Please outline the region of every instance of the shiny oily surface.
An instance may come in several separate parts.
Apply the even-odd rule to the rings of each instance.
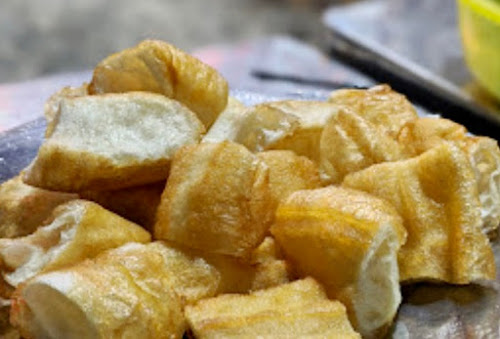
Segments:
[[[418,284],[403,289],[403,300],[394,323],[391,336],[395,338],[421,337],[432,338],[452,337],[457,338],[472,338],[497,337],[500,332],[500,296],[498,292],[500,277],[498,274],[494,283],[486,287],[475,285],[465,286]],[[33,159],[42,140],[45,130],[45,119],[41,118],[0,135],[0,182],[13,177]],[[273,95],[237,90],[233,90],[231,94],[246,105],[250,105],[271,100],[296,99],[309,100],[325,100],[329,93],[319,91],[277,95]],[[500,264],[500,247],[496,241],[493,245],[496,262]]]

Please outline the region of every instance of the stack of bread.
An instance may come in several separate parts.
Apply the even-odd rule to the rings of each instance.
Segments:
[[[479,283],[495,279],[495,263],[490,241],[494,237],[500,220],[500,151],[495,140],[469,135],[464,127],[445,119],[419,117],[408,99],[383,85],[366,90],[345,89],[333,92],[327,101],[284,101],[263,103],[248,107],[228,94],[228,84],[217,71],[163,41],[145,41],[134,47],[110,56],[96,66],[91,82],[78,88],[66,88],[51,96],[45,107],[47,130],[36,159],[17,177],[0,185],[0,260],[1,332],[7,338],[152,338],[288,337],[369,338],[385,336],[394,320],[401,302],[401,285],[422,281],[455,284]]]

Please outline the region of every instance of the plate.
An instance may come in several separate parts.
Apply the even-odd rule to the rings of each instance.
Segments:
[[[428,284],[417,284],[403,287],[403,301],[392,329],[388,337],[395,338],[500,338],[500,297],[498,291],[500,279],[497,273],[497,280],[484,286],[474,285],[460,286]],[[0,134],[0,183],[16,175],[32,161],[43,139],[45,127],[45,122],[42,117],[15,129]],[[298,92],[269,95],[235,89],[231,94],[247,105],[283,99],[314,100],[326,99],[328,91]],[[497,243],[493,245],[497,266],[497,271],[500,272],[500,249]]]

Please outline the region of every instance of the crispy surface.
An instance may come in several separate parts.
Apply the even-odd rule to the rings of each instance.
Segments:
[[[247,109],[245,105],[235,98],[230,96],[228,100],[226,108],[222,112],[203,138],[202,137],[202,142],[209,142],[214,143],[226,141],[235,141],[237,133],[240,128],[243,121],[244,115]]]
[[[115,257],[114,252],[105,253],[94,260],[87,260],[69,268],[40,275],[18,289],[13,297],[11,320],[25,338],[109,338],[181,338],[185,328],[185,321],[182,312],[182,302],[171,288],[170,272],[165,267],[164,258],[154,250],[145,252],[128,250],[137,244],[132,244],[112,251],[120,250],[120,255]]]
[[[495,266],[493,254],[487,238],[481,230],[480,202],[473,170],[464,152],[451,143],[445,143],[412,159],[390,163],[378,164],[359,172],[348,175],[344,180],[343,185],[365,191],[386,199],[393,204],[403,218],[405,227],[408,233],[408,240],[399,253],[399,264],[401,281],[437,280],[457,284],[464,284],[485,279],[495,279]]]
[[[136,93],[110,94],[99,96],[89,96],[62,100],[56,127],[50,137],[44,141],[35,159],[26,171],[23,180],[28,184],[49,189],[73,192],[85,190],[108,190],[128,187],[160,181],[167,177],[170,160],[174,153],[183,145],[197,143],[204,131],[203,125],[190,110],[177,102],[157,94]]]
[[[329,298],[340,300],[347,308],[351,322],[356,330],[366,337],[371,337],[391,323],[401,302],[397,258],[397,251],[406,238],[401,218],[389,203],[363,192],[331,186],[326,188],[300,191],[294,193],[280,205],[276,213],[276,219],[271,231],[282,248],[285,256],[301,277],[312,276],[324,285]]]
[[[13,239],[0,239],[0,259],[3,278],[12,286],[16,287],[23,282],[41,272],[46,272],[77,263],[87,258],[91,258],[108,249],[120,246],[128,242],[149,242],[151,237],[149,233],[140,227],[108,211],[94,203],[82,200],[73,200],[56,208],[51,218],[47,220],[46,225],[39,228],[32,234],[25,237]]]
[[[316,164],[304,156],[297,156],[293,151],[279,150],[271,150],[257,153],[257,157],[267,165],[269,169],[269,175],[270,197],[275,205],[274,210],[280,202],[288,197],[292,193],[298,190],[305,189],[310,189],[320,187],[319,171]]]
[[[161,181],[156,183],[117,190],[107,191],[85,191],[78,193],[81,198],[93,201],[107,209],[125,218],[142,226],[152,233],[156,215],[156,211],[160,201],[161,195],[165,187],[165,181]]]
[[[394,91],[387,85],[378,85],[367,90],[347,89],[343,89],[332,92],[329,98],[330,102],[341,107],[346,107],[367,120],[384,129],[389,136],[396,138],[401,128],[408,122],[418,117],[415,109],[405,96]]]
[[[445,141],[457,141],[465,139],[467,131],[463,126],[448,119],[436,118],[419,118],[407,123],[401,130],[398,136],[399,143],[405,148],[407,153],[411,156],[417,156],[432,148],[440,145]]]
[[[45,137],[49,137],[52,133],[54,129],[57,122],[54,120],[56,120],[61,101],[66,98],[80,97],[88,94],[88,84],[84,83],[79,87],[65,87],[53,94],[46,102],[44,106],[44,113],[47,124],[46,132],[45,133]]]
[[[30,186],[23,183],[20,176],[16,176],[0,185],[0,238],[13,238],[28,235],[35,231],[50,215],[55,207],[66,202],[77,198],[77,194],[72,194],[50,191]]]
[[[491,235],[497,230],[500,222],[500,151],[497,141],[486,137],[476,137],[467,135],[465,127],[446,119],[420,118],[409,123],[402,129],[398,138],[399,142],[406,148],[409,153],[415,156],[449,141],[453,142],[466,153],[474,171],[476,181],[482,208],[481,213],[483,221],[483,231]]]
[[[478,189],[481,206],[481,216],[483,221],[482,228],[484,232],[490,235],[497,231],[500,223],[500,150],[497,141],[487,137],[469,137],[459,144],[468,156],[473,168]]]
[[[219,114],[226,106],[228,94],[228,85],[224,78],[214,69],[166,42],[153,40],[145,40],[136,46],[109,56],[98,64],[94,71],[93,77],[88,89],[90,94],[116,93],[134,91],[142,91],[158,93],[179,101],[194,111],[207,128],[211,126]]]
[[[135,265],[129,258],[139,258],[150,255],[160,255],[163,261],[162,270],[166,270],[169,274],[164,277],[170,281],[170,286],[174,292],[178,295],[183,305],[197,302],[198,300],[214,296],[218,293],[221,283],[221,275],[215,267],[202,257],[196,254],[181,250],[164,242],[154,242],[149,244],[144,244],[132,243],[102,254],[99,260],[111,261],[126,266]]]
[[[277,245],[275,239],[268,235],[263,241],[253,252],[251,258],[251,262],[255,267],[255,275],[252,282],[251,290],[259,290],[281,285],[290,282],[292,275],[292,270],[288,262],[284,260],[280,250]]]
[[[309,278],[261,291],[254,292],[249,295],[223,295],[215,298],[203,300],[194,306],[187,307],[185,313],[187,321],[197,338],[223,338],[236,337],[249,338],[253,337],[266,338],[275,337],[278,333],[281,338],[303,337],[314,338],[361,338],[350,326],[344,307],[340,302],[328,300],[319,284]]]
[[[267,167],[254,155],[242,146],[231,142],[224,142],[219,144],[206,143],[182,148],[175,156],[167,185],[161,199],[155,227],[155,237],[204,251],[241,257],[249,256],[251,251],[262,241],[268,229],[272,211],[269,205],[269,177]]]
[[[345,175],[366,168],[373,164],[402,159],[406,157],[402,146],[387,132],[386,127],[370,121],[367,117],[362,116],[359,112],[352,110],[342,109],[329,120],[321,135],[320,144],[320,167],[322,178],[325,183],[340,184]]]
[[[338,109],[336,105],[327,102],[287,100],[286,101],[272,102],[257,105],[250,108],[245,113],[241,127],[237,134],[236,141],[244,145],[252,151],[259,151],[275,149],[280,150],[290,150],[300,155],[306,156],[314,161],[319,161],[319,142],[322,130],[331,116],[337,113]]]

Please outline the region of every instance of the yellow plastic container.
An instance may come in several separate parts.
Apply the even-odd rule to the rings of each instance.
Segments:
[[[500,0],[457,0],[459,11],[459,22],[466,61],[470,69],[480,84],[500,100]]]

